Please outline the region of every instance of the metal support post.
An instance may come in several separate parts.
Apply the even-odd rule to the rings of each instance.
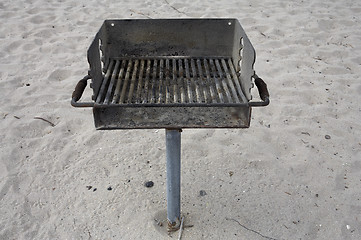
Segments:
[[[174,231],[179,229],[180,225],[180,188],[181,166],[181,129],[166,129],[166,143],[167,175],[167,213],[168,227],[168,231]]]

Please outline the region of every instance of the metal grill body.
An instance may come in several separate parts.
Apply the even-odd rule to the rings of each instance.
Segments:
[[[243,120],[249,120],[250,108],[240,105],[247,102],[240,85],[237,74],[233,66],[232,60],[228,58],[189,58],[171,57],[173,58],[121,59],[111,59],[102,82],[99,93],[96,98],[96,102],[99,107],[94,108],[95,122],[97,129],[134,128],[167,128],[212,127],[249,127],[249,122]]]
[[[251,107],[247,104],[251,98],[250,91],[252,86],[251,79],[254,74],[253,66],[255,58],[254,50],[238,21],[234,19],[160,19],[156,20],[106,20],[93,41],[88,51],[88,58],[92,80],[94,106],[93,109],[96,129],[166,128],[242,128],[249,127],[250,121]]]
[[[180,209],[181,147],[181,128],[247,128],[250,124],[252,106],[266,106],[269,102],[269,96],[266,84],[254,72],[255,51],[237,19],[138,19],[136,20],[106,20],[95,37],[88,51],[88,60],[90,67],[88,75],[78,82],[72,97],[72,105],[76,107],[93,107],[95,127],[101,129],[166,128],[167,186],[167,210],[168,230],[172,231],[181,227]],[[93,90],[92,102],[78,102],[86,86],[88,79],[92,79],[91,86]],[[263,102],[251,102],[252,77],[254,78]]]

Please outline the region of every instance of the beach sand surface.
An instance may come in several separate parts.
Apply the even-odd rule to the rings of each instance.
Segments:
[[[171,239],[154,220],[163,217],[166,206],[165,130],[137,130],[95,131],[91,109],[77,109],[70,106],[71,94],[78,80],[88,73],[86,52],[94,36],[105,19],[144,18],[238,18],[257,52],[255,69],[268,85],[272,103],[267,108],[253,108],[251,126],[247,129],[187,129],[182,132],[182,211],[186,224],[195,225],[183,231],[183,239],[361,239],[361,34],[361,2],[356,0],[308,1],[202,1],[198,0],[116,1],[56,1],[31,0],[27,1],[1,1],[0,7],[0,239]],[[91,95],[91,89],[87,88],[82,100],[87,101]],[[150,180],[154,182],[153,188],[146,188],[143,183]],[[177,239],[179,233],[173,233],[172,239]],[[259,98],[253,90],[254,99]]]

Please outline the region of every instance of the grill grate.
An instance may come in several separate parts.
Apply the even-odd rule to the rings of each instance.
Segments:
[[[245,103],[247,101],[242,91],[238,77],[230,58],[185,58],[175,57],[165,58],[118,59],[112,59],[109,63],[104,76],[99,93],[96,99],[96,103],[101,104],[142,104],[146,103],[159,104],[190,103]]]

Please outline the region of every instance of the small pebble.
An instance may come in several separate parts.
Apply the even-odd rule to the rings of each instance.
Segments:
[[[112,189],[112,187],[110,186],[106,189],[109,191],[113,190]]]
[[[26,86],[30,86],[29,82],[28,84],[27,82]]]
[[[331,139],[330,135],[325,135],[325,139]]]
[[[199,194],[201,195],[199,196],[203,196],[207,195],[206,191],[202,190],[200,190]]]
[[[154,186],[154,182],[152,181],[149,181],[145,182],[144,186],[145,184],[145,187],[150,188]]]

